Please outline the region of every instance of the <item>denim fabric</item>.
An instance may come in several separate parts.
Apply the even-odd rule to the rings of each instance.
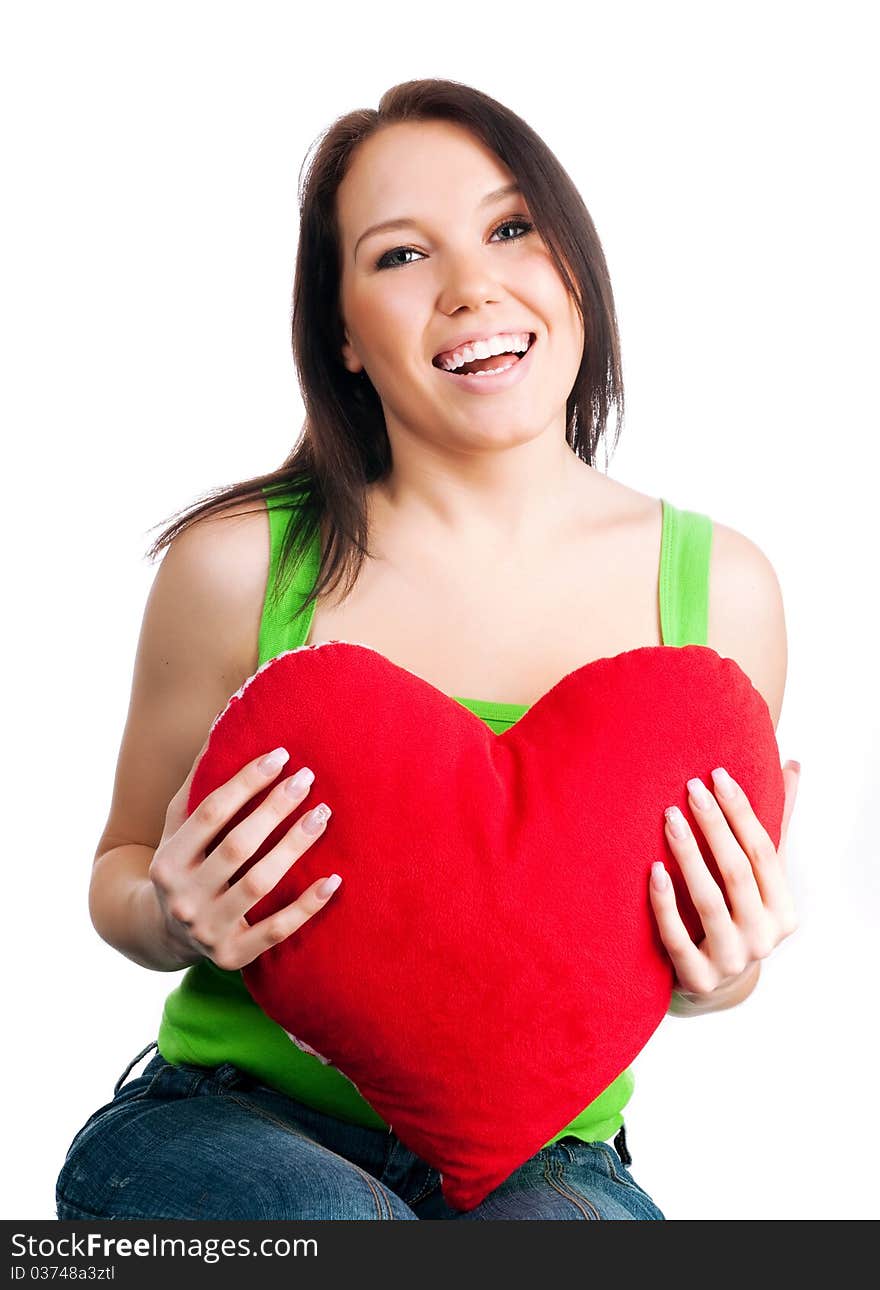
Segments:
[[[404,1146],[394,1133],[345,1123],[257,1082],[229,1062],[213,1068],[168,1062],[157,1052],[138,1077],[125,1082],[133,1066],[157,1044],[153,1043],[135,1057],[117,1081],[113,1099],[92,1114],[73,1139],[56,1182],[57,1219],[255,1220],[498,1219],[664,1219],[664,1215],[629,1173],[617,1151],[605,1143],[586,1143],[570,1135],[540,1150],[471,1211],[452,1210],[443,1200],[438,1172]]]

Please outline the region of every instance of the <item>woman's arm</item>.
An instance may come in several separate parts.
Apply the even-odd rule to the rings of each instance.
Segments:
[[[787,672],[787,637],[782,592],[773,566],[757,545],[735,530],[717,523],[713,525],[707,642],[719,655],[735,659],[767,703],[775,731],[780,718]]]
[[[140,966],[159,971],[177,971],[196,961],[191,949],[172,943],[149,875],[150,863],[163,835],[168,805],[185,780],[216,716],[257,665],[257,638],[268,564],[268,522],[265,513],[198,521],[172,541],[158,569],[147,600],[134,666],[130,704],[118,758],[109,816],[94,856],[89,893],[89,910],[93,925],[103,940]]]
[[[711,563],[708,643],[720,656],[734,658],[767,703],[775,730],[779,724],[787,670],[787,640],[782,593],[774,568],[759,547],[739,532],[720,524],[714,524]],[[672,995],[668,1014],[679,1017],[695,1016],[736,1006],[751,994],[760,977],[760,959],[751,959],[740,973],[704,991],[685,990],[679,982]],[[668,889],[655,890],[652,882],[652,897],[659,920],[666,912],[672,924]],[[791,795],[786,816],[786,828],[793,800]],[[792,772],[786,770],[787,786]]]

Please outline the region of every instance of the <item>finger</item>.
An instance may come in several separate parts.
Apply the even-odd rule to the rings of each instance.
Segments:
[[[329,882],[326,877],[317,880],[301,894],[299,898],[287,906],[251,926],[242,935],[236,946],[235,956],[238,960],[235,967],[241,967],[251,962],[266,950],[279,943],[295,932],[326,905],[338,888],[339,883],[325,894],[319,894],[324,883]],[[340,878],[338,874],[330,878]]]
[[[281,879],[324,832],[331,812],[325,803],[321,803],[312,810],[302,815],[275,846],[236,881],[232,883],[218,901],[220,916],[227,920],[242,918],[269,892],[273,890]],[[318,826],[317,832],[311,832],[306,827],[313,820]]]
[[[697,824],[707,841],[722,878],[733,919],[740,927],[764,918],[762,897],[750,857],[743,848],[740,839],[755,835],[753,825],[758,823],[747,798],[730,777],[720,773],[720,767],[713,774],[717,799],[698,776],[688,781],[689,803]],[[724,799],[720,795],[722,790],[728,794]]]
[[[672,882],[662,862],[654,862],[649,885],[650,898],[661,938],[674,967],[676,979],[682,988],[697,993],[706,992],[714,987],[711,968],[701,950],[694,944],[679,913]]]
[[[182,824],[179,833],[181,843],[190,854],[203,854],[219,832],[252,797],[269,786],[289,758],[289,754],[284,750],[284,756],[267,765],[267,754],[262,754],[244,765],[237,773],[206,796]]]
[[[259,849],[266,840],[290,814],[298,808],[309,794],[314,780],[314,774],[308,767],[302,767],[293,775],[287,776],[272,788],[264,800],[230,831],[206,858],[199,870],[198,881],[213,892],[222,887]],[[258,880],[255,871],[269,856],[274,856],[277,864],[286,854],[278,844],[239,880],[248,883],[241,896]],[[236,916],[241,916],[250,904],[236,910]],[[293,856],[287,855],[287,867],[302,851]],[[289,839],[290,833],[282,841]]]
[[[741,849],[749,865],[764,910],[777,917],[789,909],[790,899],[782,860],[768,833],[756,816],[742,787],[726,773],[719,775],[719,767],[712,773],[717,795],[717,806],[721,809],[741,845]],[[737,914],[738,921],[755,921],[758,911],[752,906],[744,907],[742,916]],[[743,879],[741,886],[744,890],[747,885]]]
[[[669,842],[702,923],[706,939],[700,948],[703,954],[717,971],[718,979],[737,974],[746,965],[742,931],[727,906],[722,891],[708,867],[691,829],[683,815],[670,807],[666,817]],[[758,915],[764,916],[755,888]],[[672,830],[677,827],[684,830],[684,836],[677,836]]]
[[[725,961],[731,956],[737,936],[737,931],[723,893],[705,860],[690,825],[680,810],[673,806],[666,810],[666,837],[711,947],[713,956],[720,953]]]

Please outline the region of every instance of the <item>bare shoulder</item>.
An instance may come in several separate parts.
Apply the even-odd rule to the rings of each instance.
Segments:
[[[221,512],[198,519],[173,542],[165,557],[187,567],[189,573],[178,580],[180,593],[196,595],[196,606],[202,610],[205,623],[210,625],[226,643],[225,655],[233,672],[241,672],[239,684],[258,668],[258,640],[269,568],[270,546],[268,515],[265,503],[260,499],[229,504]]]
[[[774,566],[764,551],[745,534],[713,519],[709,582],[708,645],[723,657],[734,658],[767,703],[775,729],[780,718],[787,671],[787,639],[782,591]],[[603,477],[611,522],[624,526],[617,531],[629,536],[634,548],[649,553],[655,550],[662,527],[662,500]]]
[[[120,747],[110,809],[96,855],[113,846],[135,842],[156,848],[162,836],[167,805],[184,780],[217,714],[257,666],[258,636],[269,556],[267,515],[244,515],[245,506],[232,506],[229,518],[214,514],[194,521],[169,542],[148,594],[136,653],[128,713]]]
[[[787,638],[782,590],[775,569],[764,551],[746,535],[714,520],[710,569],[710,594],[708,644],[723,657],[733,657],[767,702],[775,728],[780,717],[787,670]]]

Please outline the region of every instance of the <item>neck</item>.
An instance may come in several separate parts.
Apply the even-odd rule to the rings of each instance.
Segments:
[[[452,541],[475,551],[499,548],[524,550],[563,531],[575,513],[581,516],[589,505],[590,490],[595,488],[597,506],[604,476],[579,460],[564,440],[552,451],[534,452],[537,442],[519,446],[511,452],[461,458],[453,462],[428,452],[417,457],[397,454],[391,475],[370,487],[370,524],[403,523],[445,549]]]

